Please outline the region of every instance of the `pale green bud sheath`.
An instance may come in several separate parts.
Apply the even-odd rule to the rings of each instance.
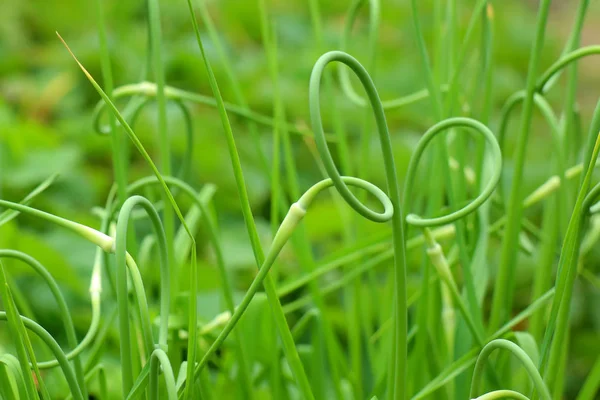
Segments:
[[[504,399],[525,400],[529,400],[528,397],[518,392],[510,390],[498,390],[489,392],[472,400],[497,400]]]
[[[428,246],[427,250],[427,254],[442,281],[446,286],[449,291],[453,301],[458,307],[467,324],[468,327],[476,341],[481,346],[485,343],[481,333],[476,326],[472,316],[469,312],[467,306],[464,301],[450,269],[449,263],[444,254],[442,247],[438,244],[429,228],[424,228],[424,235]]]

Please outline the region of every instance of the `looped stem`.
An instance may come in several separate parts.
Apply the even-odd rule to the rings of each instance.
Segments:
[[[325,134],[323,128],[320,107],[320,86],[325,67],[331,62],[338,61],[348,66],[359,79],[365,90],[375,118],[383,155],[387,184],[388,195],[393,208],[392,223],[392,241],[395,255],[394,260],[394,275],[395,297],[394,311],[395,315],[394,335],[391,352],[392,361],[389,370],[389,376],[393,377],[393,387],[388,388],[389,395],[397,399],[405,398],[406,386],[407,362],[407,318],[406,295],[406,267],[405,248],[399,186],[392,149],[391,140],[382,104],[372,79],[364,67],[354,58],[348,54],[340,51],[332,51],[324,54],[320,57],[314,66],[311,75],[309,89],[309,102],[311,121],[317,147],[325,168],[335,187],[345,201],[356,211],[367,219],[377,222],[384,222],[389,219],[387,215],[374,211],[362,203],[349,189],[342,179],[334,162],[326,142]]]
[[[442,225],[451,223],[473,212],[485,202],[492,194],[500,179],[502,162],[500,147],[494,135],[488,127],[478,121],[468,118],[462,118],[451,118],[438,123],[429,129],[420,140],[410,161],[406,177],[406,181],[404,191],[404,207],[409,208],[411,196],[414,196],[413,190],[413,186],[416,175],[416,169],[426,147],[435,136],[452,127],[467,127],[482,135],[488,143],[487,150],[488,155],[491,159],[493,164],[492,174],[483,190],[477,197],[462,208],[456,211],[446,215],[434,218],[424,218],[414,214],[408,214],[406,217],[406,222],[412,225],[422,227],[429,227]]]

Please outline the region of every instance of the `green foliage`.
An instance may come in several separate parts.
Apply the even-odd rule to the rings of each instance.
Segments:
[[[525,399],[597,398],[600,382],[598,243],[600,232],[596,163],[600,147],[600,104],[586,58],[600,54],[599,45],[582,46],[585,29],[599,21],[589,0],[553,2],[426,0],[394,3],[377,0],[327,1],[230,1],[188,0],[187,4],[153,0],[66,2],[8,0],[0,14],[0,212],[0,393],[0,400],[68,398],[133,399]],[[510,124],[520,111],[517,129]]]

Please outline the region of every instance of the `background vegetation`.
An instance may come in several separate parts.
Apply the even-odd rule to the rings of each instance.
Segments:
[[[102,207],[114,180],[110,138],[93,132],[92,113],[99,98],[54,33],[58,31],[88,70],[102,84],[101,61],[95,3],[71,0],[5,0],[0,6],[0,198],[18,202],[53,173],[59,177],[34,203],[35,207],[97,228],[100,224],[97,207]],[[242,297],[256,273],[256,265],[240,209],[240,202],[219,116],[214,107],[192,104],[190,108],[194,126],[193,155],[186,180],[195,189],[212,182],[217,187],[213,199],[224,255],[238,300]],[[276,34],[280,87],[287,120],[300,130],[309,126],[308,82],[313,64],[324,51],[339,49],[350,1],[322,1],[323,45],[317,44],[306,1],[279,0],[269,2],[269,15]],[[88,285],[96,249],[85,240],[31,216],[22,215],[0,227],[0,248],[21,250],[43,263],[57,280],[67,300],[80,339],[91,323]],[[262,40],[257,1],[222,0],[205,2],[251,110],[272,116],[275,93]],[[494,5],[494,73],[490,127],[496,133],[501,108],[509,96],[524,87],[530,48],[534,38],[537,2],[505,0]],[[383,100],[424,89],[409,1],[382,1],[381,21],[373,67],[368,67]],[[600,352],[599,274],[600,252],[593,248],[583,261],[589,276],[578,280],[574,292],[565,381],[565,398],[574,398]],[[161,1],[164,73],[167,85],[212,96],[185,2]],[[103,1],[115,86],[141,81],[147,55],[147,15],[145,2],[131,0]],[[380,237],[390,228],[355,218],[354,238],[348,238],[347,226],[335,201],[318,201],[304,221],[317,261],[352,243]],[[268,248],[273,234],[270,202],[273,188],[245,119],[229,114],[263,247]],[[63,326],[49,290],[31,271],[12,259],[3,262],[15,283],[15,296],[20,309],[44,326],[62,344],[66,343]],[[404,181],[409,159],[420,136],[436,122],[428,100],[386,112],[400,181]],[[199,267],[198,314],[205,325],[226,309],[221,296],[221,281],[206,229],[201,229],[197,239]],[[527,151],[522,192],[527,194],[547,180],[554,170],[554,157],[544,119],[536,112]],[[364,279],[355,292],[340,290],[327,297],[325,310],[343,350],[347,353],[349,337],[348,316],[352,293],[363,299],[366,309],[375,309],[388,302],[382,291],[373,299],[369,280]],[[573,1],[553,2],[539,70],[543,71],[559,57],[568,36],[578,5]],[[600,88],[598,57],[581,60],[577,98],[583,131],[587,131]],[[349,138],[351,163],[355,169],[365,160],[360,136],[364,125],[364,113],[337,89],[334,100]],[[313,139],[293,134],[292,143],[300,185],[303,190],[324,177],[315,159]],[[529,304],[539,251],[536,246],[530,253],[518,256],[513,316]],[[180,168],[190,147],[184,136],[184,121],[176,106],[168,105],[169,138],[174,169]],[[264,299],[252,320],[251,358],[258,361],[274,339]],[[136,132],[154,159],[160,154],[156,105],[149,105],[136,123]],[[107,368],[112,396],[119,397],[119,338],[116,325],[110,329],[101,356]],[[205,48],[225,100],[237,104],[235,89],[219,59],[218,48],[200,23]],[[369,66],[368,12],[360,12],[347,51]],[[362,177],[382,187],[386,187],[379,147],[374,133]],[[281,283],[303,274],[298,255],[288,245],[275,266]],[[156,259],[151,255],[141,267],[151,304],[157,305],[160,278]],[[600,3],[592,2],[583,32],[582,45],[598,43]],[[509,126],[504,158],[503,186],[509,187],[512,168],[511,158],[518,124],[515,116]],[[439,32],[429,0],[420,5],[424,34],[432,47]],[[129,149],[128,182],[149,175],[151,171],[135,150]],[[409,256],[409,295],[420,288],[422,252]],[[461,77],[461,89],[469,94],[477,84],[477,57],[471,57]],[[273,150],[272,128],[259,124],[260,142],[270,166]],[[473,1],[459,1],[457,19],[461,39],[469,21]],[[502,239],[491,236],[488,260],[493,281]],[[220,378],[215,396],[234,395],[235,373]],[[564,77],[546,99],[559,110],[566,95]],[[418,199],[432,178],[422,162],[423,173],[414,188]],[[0,327],[0,353],[12,352],[10,332]],[[326,130],[333,130],[335,117],[329,104],[322,104]],[[530,221],[541,225],[543,208],[537,205],[525,213]],[[310,293],[304,288],[283,299],[285,304]],[[183,316],[187,306],[184,298],[171,300]],[[269,398],[273,390],[259,384],[258,398]],[[55,388],[65,387],[60,375],[48,375]],[[324,277],[323,285],[336,281],[342,274],[337,271]],[[150,228],[146,221],[137,224],[140,239]],[[350,386],[362,371],[350,370],[347,381]],[[582,148],[585,138],[572,137],[572,147]],[[302,311],[289,314],[290,326],[300,319]],[[282,168],[281,188],[289,188]],[[180,203],[185,210],[192,204],[184,198]],[[492,283],[486,292],[490,304]],[[322,196],[337,198],[333,191]],[[375,384],[366,380],[366,389]]]

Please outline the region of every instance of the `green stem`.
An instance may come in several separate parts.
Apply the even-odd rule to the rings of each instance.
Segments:
[[[545,32],[551,0],[541,0],[536,25],[536,34],[530,55],[526,87],[526,96],[524,100],[521,121],[517,141],[517,145],[514,163],[514,169],[507,211],[507,223],[503,239],[497,278],[493,296],[492,307],[489,325],[489,330],[495,330],[507,317],[512,309],[513,295],[514,270],[517,262],[517,254],[514,250],[517,245],[521,223],[522,211],[522,203],[521,190],[526,150],[531,124],[537,71],[545,36]]]
[[[322,125],[319,96],[321,79],[325,67],[331,62],[336,61],[341,62],[350,67],[360,80],[366,92],[374,112],[384,160],[388,190],[395,214],[391,217],[393,234],[392,240],[395,251],[394,274],[395,301],[394,306],[395,320],[394,339],[391,353],[392,361],[392,368],[389,372],[394,378],[393,388],[388,388],[389,396],[399,399],[406,398],[407,352],[407,320],[406,297],[406,265],[405,248],[399,186],[395,167],[390,137],[382,105],[375,87],[368,73],[358,61],[346,53],[335,51],[331,51],[321,56],[313,68],[311,76],[309,90],[311,119],[317,147],[328,174],[337,190],[345,201],[356,211],[367,219],[378,222],[386,221],[382,215],[372,210],[359,201],[357,197],[351,192],[341,178],[328,149]]]
[[[187,91],[166,85],[164,91],[165,95],[167,99],[193,102],[215,108],[219,108],[219,103],[215,98]],[[112,94],[115,100],[122,97],[141,95],[148,97],[157,97],[157,84],[150,82],[144,81],[139,83],[124,85],[115,89]],[[275,118],[255,112],[242,105],[237,105],[222,101],[222,103],[227,112],[237,115],[257,124],[273,128],[275,125]],[[93,119],[93,126],[96,132],[103,134],[109,133],[109,129],[102,125],[100,118],[106,107],[106,103],[100,101],[94,110]],[[311,137],[313,132],[305,129],[300,129],[290,123],[286,123],[286,127],[290,132],[300,136]],[[327,134],[328,141],[335,142],[336,140],[332,135]],[[129,108],[129,112],[135,111],[139,106]],[[420,96],[419,98],[413,101],[420,101]]]
[[[159,367],[163,374],[167,393],[167,399],[172,400],[177,400],[177,392],[175,384],[175,380],[171,364],[165,351],[159,348],[152,352],[150,363],[151,367],[149,383],[150,387],[150,400],[159,400],[159,385],[158,383]]]
[[[598,390],[600,387],[600,357],[598,357],[595,362],[592,368],[580,390],[577,396],[576,400],[592,400],[597,397]]]
[[[126,251],[127,235],[131,214],[134,208],[139,205],[146,211],[152,223],[159,247],[161,275],[161,302],[158,346],[163,350],[167,351],[168,323],[170,300],[170,280],[168,262],[168,250],[164,231],[157,212],[148,200],[140,196],[132,196],[121,207],[117,223],[117,231],[115,252],[117,267],[116,275],[119,329],[121,338],[121,344],[120,348],[122,367],[122,392],[124,396],[129,392],[133,384],[131,344],[129,340],[130,334],[130,319],[127,282],[127,264],[133,265],[133,259]],[[151,329],[148,325],[150,321],[143,285],[139,276],[139,271],[134,272],[138,268],[130,268],[132,279],[137,282],[135,286],[140,309],[143,335],[145,339],[145,350],[148,355],[152,352],[154,346]]]
[[[165,183],[175,187],[191,198],[200,211],[200,214],[204,217],[205,225],[209,235],[209,239],[215,252],[215,256],[221,277],[221,281],[226,307],[233,314],[235,306],[232,286],[226,266],[221,243],[216,223],[198,193],[189,185],[183,181],[174,177],[164,176]],[[252,383],[249,371],[247,352],[240,335],[236,335],[236,343],[239,350],[237,358],[241,369],[242,381],[245,382],[247,394],[252,395]],[[149,185],[155,185],[160,183],[153,175],[134,182],[128,186],[127,194],[129,195]]]
[[[488,144],[488,158],[492,160],[493,169],[490,177],[487,183],[478,196],[460,209],[449,214],[432,218],[425,218],[412,213],[406,215],[406,223],[414,226],[423,227],[429,227],[438,226],[454,222],[477,210],[491,195],[499,182],[501,171],[502,161],[500,148],[494,134],[483,124],[473,119],[457,117],[447,119],[431,127],[421,138],[410,160],[407,172],[404,193],[404,205],[407,209],[411,209],[411,198],[414,194],[413,187],[416,176],[416,170],[420,160],[427,145],[438,135],[448,129],[455,127],[463,127],[470,128],[485,138]]]
[[[265,259],[250,205],[244,177],[232,130],[224,103],[210,63],[206,55],[200,34],[192,2],[188,0],[189,11],[198,46],[203,60],[204,65],[209,77],[209,81],[218,109],[222,125],[225,132],[229,153],[233,168],[245,223],[249,235],[257,266],[261,266]],[[275,285],[271,277],[267,276],[264,287],[284,346],[285,353],[303,396],[308,400],[313,398],[308,379],[294,343],[293,337],[289,328],[279,300],[276,293]],[[193,376],[199,376],[193,372],[194,363],[188,366],[187,385],[193,385]]]
[[[38,261],[32,257],[19,251],[11,250],[0,250],[0,258],[10,258],[19,260],[31,267],[45,282],[48,286],[59,307],[59,313],[65,328],[67,339],[69,346],[75,349],[78,345],[75,330],[69,309],[63,296],[55,280],[45,267]],[[85,392],[84,375],[80,357],[78,357],[79,352],[74,356],[66,358],[74,360],[75,373],[80,387]],[[41,369],[45,367],[53,367],[59,365],[57,359],[46,363],[37,363],[37,367]]]
[[[261,266],[258,273],[244,297],[227,323],[221,332],[205,354],[196,368],[195,373],[197,376],[216,351],[223,343],[240,319],[264,281],[267,279],[269,271],[283,247],[289,239],[297,226],[308,210],[314,199],[321,191],[334,185],[332,179],[326,179],[312,186],[297,202],[292,204],[277,233],[268,252],[264,262]],[[378,188],[370,183],[360,179],[351,177],[340,177],[347,184],[359,187],[366,190],[377,198],[384,205],[384,212],[380,214],[381,222],[385,222],[391,218],[393,214],[393,208],[392,204],[385,194]]]
[[[66,379],[71,392],[73,396],[76,400],[84,400],[82,392],[74,372],[69,362],[64,353],[56,341],[45,329],[35,322],[25,317],[19,316],[20,319],[25,327],[26,328],[34,333],[45,343],[55,356]],[[8,317],[6,312],[0,312],[0,320],[4,321],[8,321]],[[24,373],[30,373],[28,371]]]
[[[474,399],[479,390],[481,379],[485,365],[490,355],[494,350],[501,349],[509,351],[519,360],[526,370],[530,377],[536,389],[543,400],[553,400],[539,372],[532,361],[524,350],[514,343],[503,339],[497,339],[491,341],[484,347],[478,357],[472,379],[470,397]]]

